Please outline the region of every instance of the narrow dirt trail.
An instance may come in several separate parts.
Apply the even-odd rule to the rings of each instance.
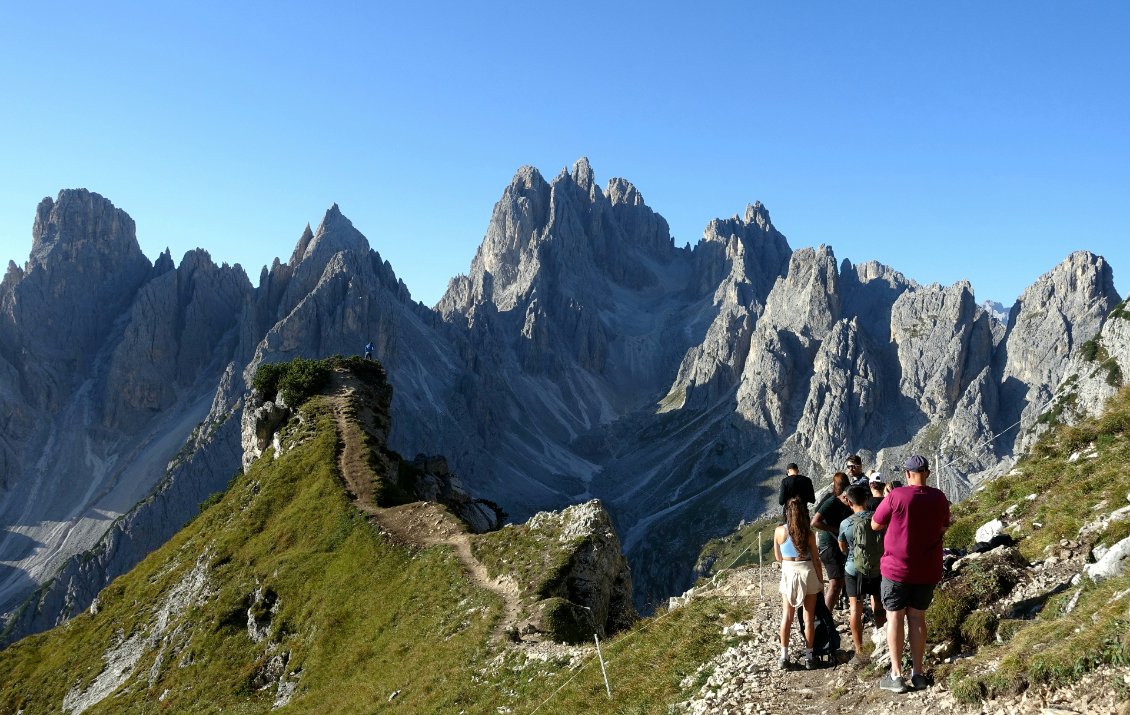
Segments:
[[[388,508],[377,506],[373,486],[376,477],[369,463],[369,448],[365,443],[361,426],[348,413],[353,390],[346,386],[332,401],[340,446],[338,466],[347,490],[355,506],[374,520],[377,527],[397,543],[410,547],[420,548],[443,546],[451,548],[472,584],[497,595],[503,603],[503,616],[492,631],[491,644],[505,643],[507,631],[517,625],[521,614],[520,602],[517,587],[508,579],[492,579],[485,566],[473,555],[469,533],[465,525],[441,505],[430,502],[419,502]]]

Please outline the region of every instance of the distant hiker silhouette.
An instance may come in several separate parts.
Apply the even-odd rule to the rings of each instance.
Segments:
[[[365,345],[364,350],[364,359],[368,360],[372,360],[372,355],[374,347],[371,341]]]

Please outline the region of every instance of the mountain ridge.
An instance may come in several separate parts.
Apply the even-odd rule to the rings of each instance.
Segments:
[[[42,501],[29,496],[27,473],[48,445],[80,430],[86,414],[106,412],[109,426],[145,425],[132,450],[115,446],[124,432],[105,428],[59,461],[81,466],[87,448],[107,459],[148,464],[133,502],[116,504],[108,514],[121,515],[165,477],[178,450],[189,455],[185,481],[220,486],[240,467],[238,433],[223,426],[243,408],[250,377],[261,363],[355,352],[371,339],[394,384],[392,445],[404,453],[450,454],[453,471],[517,518],[597,496],[608,505],[635,567],[638,605],[655,602],[685,586],[701,542],[764,508],[781,464],[794,460],[821,481],[847,454],[859,452],[872,464],[893,463],[904,450],[948,453],[961,467],[941,476],[954,496],[1006,466],[1026,437],[999,433],[1017,421],[1026,435],[1056,390],[1073,351],[1096,332],[1118,300],[1106,261],[1081,252],[1040,278],[1001,326],[974,301],[968,284],[922,286],[880,263],[839,261],[830,247],[792,249],[759,203],[739,217],[712,220],[694,248],[676,248],[664,221],[629,182],[614,178],[601,190],[586,159],[549,182],[525,166],[502,194],[468,276],[456,277],[434,311],[412,300],[406,285],[334,205],[315,231],[306,225],[287,264],[276,260],[253,287],[238,267],[211,269],[200,252],[175,267],[167,254],[145,269],[145,284],[98,351],[103,357],[78,366],[79,375],[104,364],[86,390],[76,390],[65,372],[16,360],[25,338],[27,274],[10,265],[0,297],[0,403],[12,417],[0,441],[0,464],[6,465],[3,501],[6,612],[17,595],[49,581],[63,554],[44,561],[51,536],[14,512]],[[161,507],[167,530],[194,514],[197,488]],[[48,400],[68,403],[72,421],[34,430]],[[110,519],[81,516],[84,549]],[[97,586],[54,581],[54,594],[97,592]],[[71,483],[39,471],[57,494]],[[65,525],[78,504],[42,523]],[[989,449],[972,455],[967,447],[993,439]],[[52,342],[32,331],[31,349]],[[183,367],[169,368],[174,356],[185,356]]]

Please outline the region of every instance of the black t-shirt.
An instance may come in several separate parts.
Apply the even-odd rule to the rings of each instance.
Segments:
[[[829,492],[816,508],[816,512],[822,516],[824,524],[830,531],[817,530],[818,543],[822,546],[829,546],[837,542],[841,522],[853,513],[851,509],[840,501],[838,497]]]
[[[811,479],[804,475],[788,475],[781,481],[779,496],[779,505],[785,505],[790,498],[799,497],[807,504],[815,502],[814,488]]]

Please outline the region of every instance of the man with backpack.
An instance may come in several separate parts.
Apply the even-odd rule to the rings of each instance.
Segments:
[[[898,693],[923,689],[929,684],[922,670],[927,631],[925,613],[931,602],[935,586],[942,578],[943,536],[950,523],[950,504],[941,490],[926,485],[930,471],[927,460],[918,454],[905,461],[906,486],[892,490],[872,515],[871,527],[878,531],[885,530],[884,553],[881,562],[881,597],[888,619],[887,637],[892,659],[891,672],[880,679],[880,689]],[[901,673],[904,632],[904,617],[912,657],[912,672],[909,685]]]
[[[883,553],[882,533],[872,529],[870,524],[872,513],[867,507],[871,495],[869,490],[862,486],[853,486],[846,492],[853,513],[841,523],[838,541],[840,550],[845,554],[846,589],[850,608],[849,624],[855,649],[853,664],[859,666],[869,664],[870,658],[862,651],[863,619],[864,598],[870,596],[876,627],[881,627],[885,622],[885,614],[879,601],[881,581],[880,563]]]

